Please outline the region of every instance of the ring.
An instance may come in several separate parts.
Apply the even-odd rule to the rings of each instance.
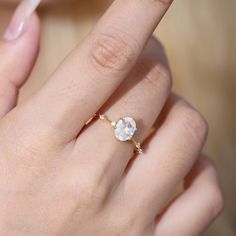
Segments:
[[[133,118],[129,117],[125,117],[121,118],[117,121],[113,121],[109,119],[106,115],[102,114],[99,114],[98,117],[101,120],[109,124],[113,127],[115,132],[115,136],[118,140],[123,142],[130,141],[134,146],[134,151],[140,154],[144,153],[143,152],[143,149],[141,148],[141,144],[135,140],[134,136],[137,130],[137,126],[135,121]]]

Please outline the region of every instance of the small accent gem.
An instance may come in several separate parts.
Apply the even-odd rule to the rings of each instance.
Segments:
[[[117,122],[116,121],[112,121],[111,124],[114,128],[117,124]]]
[[[102,120],[106,119],[105,118],[105,116],[103,115],[99,115],[99,119]]]
[[[138,153],[141,154],[143,154],[143,150],[142,149],[138,149]]]
[[[141,148],[141,144],[140,143],[136,143],[136,145],[135,145],[138,153],[141,154],[143,153],[143,150]]]

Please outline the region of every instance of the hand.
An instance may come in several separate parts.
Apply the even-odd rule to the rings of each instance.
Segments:
[[[171,1],[131,1],[116,0],[86,39],[69,55],[43,87],[25,103],[15,107],[18,90],[27,77],[37,55],[39,32],[39,22],[35,13],[29,18],[23,16],[29,13],[27,3],[18,11],[0,44],[0,84],[1,105],[0,110],[0,167],[0,235],[9,236],[15,235],[20,236],[34,235],[51,236],[57,235],[110,236],[124,235],[135,236],[182,236],[199,235],[222,209],[223,202],[216,171],[209,159],[200,153],[207,134],[207,126],[202,116],[183,100],[171,93],[171,76],[164,50],[158,41],[149,37],[169,6]],[[127,115],[135,118],[138,124],[137,139],[143,142],[144,154],[137,156],[133,156],[133,145],[116,140],[112,128],[98,119],[84,128],[86,121],[97,112],[107,114],[112,120]],[[185,190],[163,210],[164,205],[177,186],[185,178]],[[146,135],[154,125],[158,129],[145,141]],[[24,27],[19,28],[19,22],[23,22]]]

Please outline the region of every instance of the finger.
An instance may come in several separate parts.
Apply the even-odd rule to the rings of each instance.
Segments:
[[[207,130],[207,126],[205,121],[201,115],[180,98],[172,97],[168,102],[163,112],[166,117],[160,117],[165,120],[163,121],[156,133],[144,147],[146,151],[141,158],[135,159],[126,176],[123,180],[118,190],[121,194],[125,194],[128,206],[132,208],[131,211],[137,214],[137,211],[146,212],[147,214],[143,214],[143,220],[147,221],[153,218],[160,209],[168,196],[175,188],[177,184],[181,181],[191,168],[199,155],[206,138]],[[128,199],[133,199],[132,203],[128,203]],[[139,195],[139,199],[135,197]]]
[[[33,13],[37,4],[32,5],[31,1],[23,1],[18,7],[10,23],[5,32],[3,37],[0,41],[0,98],[1,102],[0,109],[0,119],[6,114],[16,105],[18,93],[20,88],[27,78],[33,67],[35,60],[37,56],[39,41],[39,20],[36,14]]]
[[[136,120],[138,129],[134,139],[140,142],[144,139],[147,133],[151,128],[164,105],[168,96],[169,96],[171,85],[171,77],[166,55],[160,43],[154,39],[150,40],[141,57],[127,79],[121,85],[117,91],[105,105],[101,111],[102,114],[106,114],[111,120],[117,120],[121,117],[132,117]],[[76,148],[75,149],[75,161],[78,162],[78,152],[85,151],[82,147],[86,147],[89,143],[93,148],[87,148],[86,153],[89,153],[86,157],[86,162],[89,163],[90,168],[94,168],[93,173],[99,173],[104,177],[104,181],[110,186],[112,186],[119,181],[125,169],[128,162],[133,155],[134,145],[130,142],[121,142],[117,140],[114,134],[114,130],[110,125],[99,120],[98,120],[79,136]]]
[[[201,234],[207,227],[218,215],[221,211],[223,207],[223,200],[221,188],[219,182],[218,176],[215,168],[211,161],[205,156],[201,156],[201,157],[194,167],[190,172],[186,178],[186,189],[178,198],[174,200],[161,216],[158,217],[157,225],[155,235],[162,236],[167,236],[174,235],[178,236],[187,235],[196,236]]]
[[[37,95],[30,101],[28,112],[35,121],[40,129],[46,125],[53,133],[50,137],[62,138],[61,142],[66,142],[70,141],[78,135],[78,133],[85,123],[104,103],[111,95],[133,66],[148,39],[161,19],[171,2],[170,0],[162,1],[156,1],[150,0],[146,1],[124,0],[116,0],[94,29],[78,48],[74,50],[54,74],[51,79]]]

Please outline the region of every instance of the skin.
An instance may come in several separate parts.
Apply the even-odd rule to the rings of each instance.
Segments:
[[[37,56],[39,37],[39,20],[36,14],[31,17],[27,29],[21,37],[11,43],[3,39],[0,43],[0,94],[1,98],[0,115],[0,184],[1,188],[0,201],[0,235],[36,235],[51,236],[55,235],[112,236],[122,235],[139,236],[200,235],[223,208],[223,200],[215,166],[201,151],[207,137],[207,124],[203,117],[185,101],[171,92],[172,78],[164,50],[160,43],[151,37],[152,33],[171,3],[170,1],[132,1],[116,0],[93,30],[63,62],[44,86],[24,104],[16,106],[18,90],[27,78]],[[107,114],[112,120],[127,115],[136,118],[138,125],[137,140],[143,141],[144,154],[139,157],[133,155],[133,146],[129,143],[123,143],[115,140],[112,128],[97,119],[84,129],[85,122],[98,111]],[[163,210],[164,205],[179,183],[184,180],[185,190]],[[154,125],[157,130],[146,140],[146,135]]]

